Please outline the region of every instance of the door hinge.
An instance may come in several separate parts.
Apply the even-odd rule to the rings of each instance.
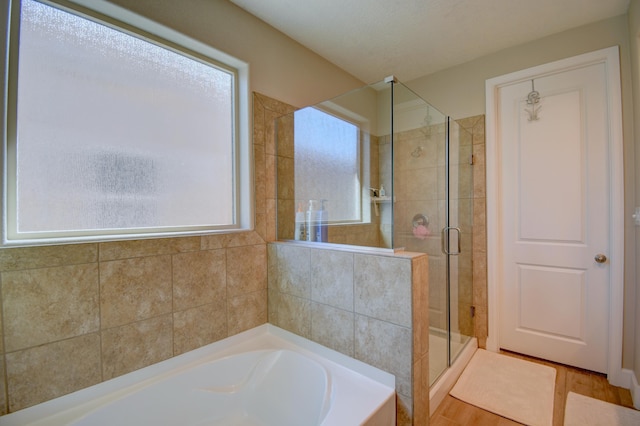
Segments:
[[[473,306],[470,306],[470,314],[471,318],[475,317],[475,306],[471,305]]]
[[[475,158],[473,154],[471,154],[469,158],[469,165],[474,165],[475,161]]]

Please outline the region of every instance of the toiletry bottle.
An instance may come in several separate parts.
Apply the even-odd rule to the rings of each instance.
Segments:
[[[386,194],[385,190],[383,185],[381,185],[379,192],[380,197],[384,197]]]
[[[321,242],[328,242],[328,212],[325,207],[325,202],[328,200],[322,199],[320,209],[316,211],[317,224],[316,231],[316,241]]]
[[[306,241],[316,241],[317,229],[316,231],[317,226],[316,219],[316,212],[314,208],[314,200],[309,200],[309,204],[308,209],[306,213]]]
[[[302,209],[302,204],[300,203],[297,210],[295,217],[295,234],[294,236],[295,240],[306,240],[306,230],[305,215]]]

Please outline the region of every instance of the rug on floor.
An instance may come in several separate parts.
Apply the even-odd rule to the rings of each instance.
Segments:
[[[613,404],[569,391],[566,401],[564,423],[565,426],[594,426],[598,425],[617,426],[635,426],[640,425],[640,411],[633,409]]]
[[[478,349],[450,392],[452,396],[465,402],[507,418],[531,426],[552,426],[553,416],[554,394],[556,370],[551,367],[512,357]]]

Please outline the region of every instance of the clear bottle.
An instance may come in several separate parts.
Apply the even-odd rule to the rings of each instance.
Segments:
[[[316,241],[321,242],[328,242],[328,212],[325,206],[325,202],[328,200],[322,199],[321,202],[320,209],[316,211],[316,220],[317,224],[316,231]]]
[[[316,212],[314,204],[315,204],[314,200],[309,200],[309,204],[308,209],[306,212],[306,241],[316,241],[317,233],[317,222]]]
[[[306,230],[305,215],[302,209],[302,204],[300,203],[297,210],[295,217],[295,227],[294,236],[295,240],[306,240]]]

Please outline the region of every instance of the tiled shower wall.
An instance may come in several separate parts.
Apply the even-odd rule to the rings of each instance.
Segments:
[[[397,147],[395,157],[396,164],[395,193],[400,201],[394,206],[398,245],[411,251],[429,254],[430,310],[430,326],[446,330],[446,294],[444,285],[445,279],[445,264],[441,249],[440,231],[444,226],[444,159],[445,124],[435,124],[430,126],[402,132],[396,134]],[[456,120],[460,128],[452,127],[455,149],[452,155],[452,172],[457,181],[452,183],[453,202],[459,216],[456,222],[462,233],[462,254],[452,259],[458,265],[455,270],[458,285],[456,291],[458,306],[454,311],[458,313],[457,320],[458,329],[462,334],[477,336],[481,347],[485,347],[487,332],[486,229],[484,114]],[[414,214],[423,214],[430,219],[430,236],[422,240],[415,238],[411,232]],[[381,146],[389,143],[389,135],[379,137]],[[470,306],[475,306],[475,318],[469,316]],[[381,157],[388,154],[389,148],[381,149]],[[474,166],[467,165],[472,154],[474,159]],[[383,181],[390,182],[390,176],[382,176]]]
[[[455,154],[458,165],[452,166],[455,175],[460,168],[459,180],[453,189],[460,216],[459,225],[462,231],[462,254],[458,260],[464,267],[458,268],[457,308],[459,332],[477,337],[479,346],[485,348],[488,331],[487,298],[486,201],[485,136],[485,115],[479,115],[456,120],[461,130],[453,135],[458,138],[459,152]],[[431,236],[423,240],[415,239],[410,232],[398,232],[398,243],[409,251],[429,253],[430,311],[430,326],[444,329],[446,318],[443,308],[446,298],[445,287],[437,284],[445,282],[445,267],[440,245],[439,231],[444,225],[442,218],[444,210],[444,154],[443,150],[445,129],[443,125],[434,125],[427,128],[413,130],[397,134],[398,147],[396,157],[398,172],[395,189],[399,199],[410,200],[396,206],[397,227],[402,230],[410,229],[414,213],[424,213],[430,220]],[[473,167],[464,165],[473,153]],[[471,319],[469,312],[470,305],[475,308],[475,317]],[[380,137],[381,143],[387,142],[389,137]],[[410,155],[417,152],[419,156]]]
[[[485,136],[485,115],[479,115],[456,120],[461,129],[453,128],[458,150],[453,158],[452,173],[458,180],[452,184],[452,192],[462,234],[462,255],[454,259],[460,266],[456,268],[458,284],[457,293],[458,330],[463,334],[477,337],[479,346],[485,349],[488,332],[487,297],[486,203]],[[446,128],[442,125],[433,125],[426,128],[413,130],[397,134],[398,147],[395,161],[398,169],[395,185],[398,198],[406,201],[396,206],[396,226],[401,230],[411,229],[412,218],[417,213],[425,214],[430,220],[431,236],[423,240],[416,239],[408,232],[398,232],[399,244],[409,250],[429,254],[429,274],[430,290],[429,299],[431,327],[444,329],[446,320],[445,312],[442,308],[446,302],[445,286],[437,284],[445,282],[445,265],[441,252],[439,232],[444,226],[444,155],[443,148]],[[475,315],[472,319],[469,314],[470,305],[475,308]],[[473,155],[473,166],[467,166],[470,155]],[[388,136],[380,139],[386,142]],[[416,152],[421,155],[410,155]]]
[[[446,226],[446,150],[447,126],[441,122],[395,134],[394,166],[394,193],[399,200],[394,205],[394,215],[396,243],[410,251],[429,254],[430,288],[429,302],[430,312],[430,328],[440,330],[448,329],[446,273],[447,261],[442,252],[442,236],[440,231]],[[472,290],[472,259],[471,250],[473,171],[469,164],[472,148],[471,134],[451,125],[451,146],[449,156],[451,174],[449,185],[452,223],[460,229],[461,243],[461,253],[448,259],[451,265],[451,298],[459,304],[451,307],[451,323],[452,331],[468,336],[473,335],[473,326],[470,313]],[[420,214],[429,220],[427,228],[430,233],[426,237],[418,238],[413,235],[413,221]]]
[[[283,242],[268,244],[269,322],[391,373],[395,375],[398,398],[398,425],[427,424],[428,412],[428,311],[426,307],[428,296],[428,257],[420,253],[365,253],[314,247],[309,245]]]
[[[473,226],[472,249],[472,262],[473,286],[472,303],[475,308],[474,327],[474,334],[478,341],[479,347],[486,348],[486,341],[488,333],[487,262],[486,193],[485,131],[485,115],[479,115],[457,120],[458,124],[470,134],[472,139],[472,151],[474,160],[473,171]]]

